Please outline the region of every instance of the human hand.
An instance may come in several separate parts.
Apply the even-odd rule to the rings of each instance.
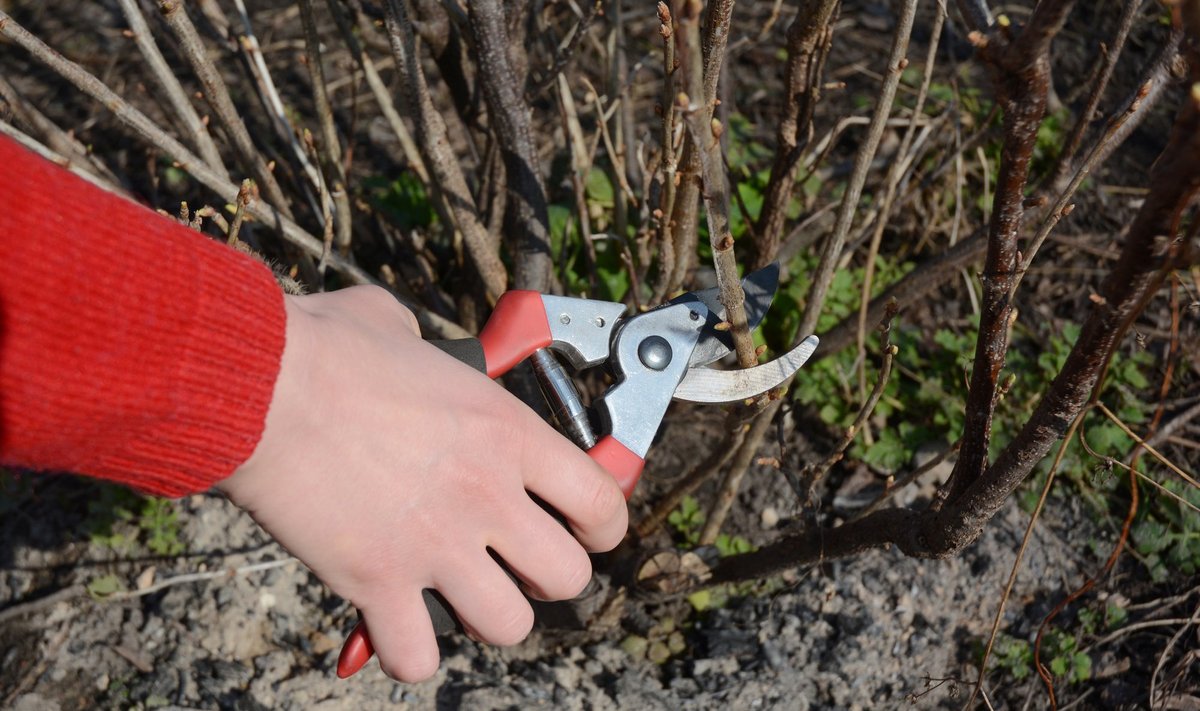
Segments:
[[[448,600],[468,632],[482,641],[503,645],[519,643],[530,631],[534,615],[526,599],[488,551],[493,550],[520,579],[527,595],[546,600],[574,598],[592,576],[586,550],[607,551],[621,541],[628,523],[624,497],[612,477],[503,388],[420,339],[415,317],[381,288],[357,287],[324,294],[286,298],[287,341],[263,435],[252,457],[219,487],[327,584],[361,610],[384,672],[409,683],[432,676],[440,662],[434,632],[420,591],[434,588]],[[566,518],[574,537],[532,500],[530,491]]]

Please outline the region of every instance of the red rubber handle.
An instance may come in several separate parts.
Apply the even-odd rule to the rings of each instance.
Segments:
[[[594,447],[587,452],[590,457],[613,477],[619,485],[627,500],[630,498],[643,470],[645,462],[642,458],[630,450],[611,435],[606,435]]]
[[[359,671],[369,660],[374,655],[374,650],[367,633],[365,622],[360,620],[348,637],[339,655],[337,666],[337,674],[340,679],[346,679]]]
[[[479,335],[479,339],[482,344],[489,377],[494,378],[501,376],[537,350],[551,345],[552,338],[542,296],[539,292],[524,290],[512,290],[501,295],[492,314]]]

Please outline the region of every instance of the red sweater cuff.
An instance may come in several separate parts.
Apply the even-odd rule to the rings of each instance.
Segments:
[[[0,137],[0,162],[8,179],[0,183],[0,239],[4,253],[0,265],[0,462],[34,469],[68,471],[115,480],[155,494],[178,495],[203,490],[231,473],[251,455],[262,433],[284,345],[285,315],[281,294],[268,268],[252,259],[150,211],[94,187]]]

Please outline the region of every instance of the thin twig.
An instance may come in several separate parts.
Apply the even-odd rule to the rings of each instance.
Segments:
[[[1145,78],[1122,108],[1115,112],[1108,122],[1105,130],[1095,143],[1080,165],[1075,169],[1073,178],[1062,191],[1033,238],[1025,249],[1009,294],[1014,294],[1041,247],[1061,218],[1070,214],[1074,207],[1070,201],[1084,181],[1108,154],[1110,145],[1126,123],[1142,114],[1155,103],[1154,99],[1168,84],[1167,70],[1174,58],[1179,37],[1175,35],[1163,47]]]
[[[179,585],[217,579],[231,579],[238,576],[284,567],[299,562],[294,556],[280,559],[245,565],[235,568],[228,568],[211,571],[178,575],[167,578],[141,589],[116,592],[101,599],[104,601],[117,601],[131,599],[153,594],[167,588]]]
[[[5,77],[0,76],[0,106],[7,106],[14,121],[39,135],[45,146],[28,136],[18,140],[30,147],[37,146],[34,150],[80,174],[86,174],[91,181],[98,180],[107,184],[109,190],[127,196],[127,192],[121,185],[122,181],[96,156],[72,134],[62,129],[28,101]],[[54,154],[53,158],[44,151]]]
[[[253,200],[254,192],[254,186],[252,180],[247,178],[243,181],[236,198],[236,204],[234,216],[232,222],[229,224],[227,232],[227,243],[231,245],[236,245],[239,240],[240,230],[245,214],[246,209]]]
[[[902,175],[907,165],[911,163],[909,152],[916,134],[918,117],[923,115],[924,105],[932,79],[940,36],[946,15],[944,0],[939,0],[930,36],[930,42],[926,56],[922,80],[913,110],[912,118],[902,139],[885,179],[884,195],[864,263],[864,273],[859,312],[857,347],[857,368],[859,392],[866,392],[866,352],[867,319],[876,263],[884,231],[887,225]],[[870,443],[870,431],[866,430],[864,435]]]
[[[257,178],[268,201],[286,217],[292,218],[291,209],[277,181],[252,140],[248,130],[231,98],[227,87],[188,14],[183,2],[179,0],[159,0],[159,9],[179,41],[178,47],[203,85],[205,98],[233,143],[240,160],[245,161],[247,169]]]
[[[813,490],[830,469],[844,457],[845,452],[864,429],[867,421],[872,414],[889,381],[894,358],[899,349],[890,341],[891,323],[896,313],[894,308],[889,310],[883,322],[879,324],[878,330],[882,338],[882,361],[874,387],[863,403],[853,422],[844,432],[841,440],[831,453],[821,462],[808,468],[801,478],[802,505],[809,507],[813,505]]]
[[[132,35],[153,74],[166,93],[168,100],[176,115],[182,122],[198,153],[209,165],[224,175],[228,174],[218,149],[207,129],[206,123],[199,116],[175,73],[170,67],[159,49],[148,24],[136,0],[119,0],[123,12],[129,24]]]
[[[702,484],[721,470],[734,454],[744,432],[744,428],[740,428],[729,438],[722,438],[710,452],[707,457],[689,470],[670,491],[656,500],[653,509],[641,519],[634,528],[639,537],[645,538],[658,528],[671,512],[677,508],[685,497],[691,494]]]
[[[395,134],[411,170],[415,173],[426,187],[432,189],[430,185],[430,177],[410,132],[397,111],[390,92],[381,78],[376,64],[365,51],[349,21],[343,16],[341,4],[338,0],[327,0],[327,4],[352,55],[362,69],[369,88],[389,126]],[[331,82],[330,91],[334,88]],[[359,32],[364,29],[360,25]]]
[[[1076,122],[1060,154],[1056,159],[1056,166],[1050,173],[1051,185],[1066,175],[1071,162],[1080,145],[1108,85],[1135,19],[1145,0],[1125,0],[1116,32],[1110,44],[1101,44],[1101,52],[1104,58],[1085,107],[1076,118]]]
[[[1148,696],[1151,708],[1155,707],[1155,694],[1158,676],[1166,662],[1170,653],[1183,635],[1195,624],[1200,620],[1200,606],[1199,604],[1192,615],[1172,637],[1164,648],[1158,659],[1151,677]]]
[[[664,2],[658,2],[657,9],[659,24],[659,33],[663,40],[663,81],[659,103],[662,114],[660,141],[660,168],[662,185],[660,203],[654,213],[659,225],[658,254],[658,272],[651,298],[651,303],[659,303],[667,297],[676,268],[674,224],[672,220],[676,195],[677,168],[679,159],[675,135],[676,101],[674,88],[675,70],[675,42],[673,38],[673,22],[668,5]]]
[[[920,466],[915,468],[893,482],[873,501],[848,519],[852,521],[862,518],[878,510],[897,493],[943,463],[958,451],[961,442],[957,441]]]
[[[318,147],[327,185],[334,204],[333,223],[337,248],[344,257],[349,253],[352,231],[352,215],[346,177],[346,167],[343,163],[341,146],[327,89],[318,33],[311,0],[299,0],[300,13],[305,34],[306,53],[313,89],[313,97],[322,139]],[[318,268],[323,271],[327,260],[326,253]]]
[[[234,0],[234,5],[241,19],[242,31],[237,37],[237,43],[247,60],[247,65],[258,89],[260,99],[265,107],[278,137],[291,148],[291,154],[307,181],[299,181],[308,202],[319,219],[323,220],[329,206],[323,203],[319,204],[312,191],[321,192],[321,175],[301,143],[300,134],[292,124],[266,62],[250,19],[244,0]]]

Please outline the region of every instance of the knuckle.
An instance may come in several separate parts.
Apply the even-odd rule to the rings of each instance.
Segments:
[[[437,672],[439,659],[425,655],[419,658],[408,660],[381,660],[380,665],[385,675],[394,680],[405,683],[415,683],[423,681],[431,677]]]
[[[592,566],[586,555],[581,555],[582,560],[569,566],[563,578],[560,596],[553,599],[571,599],[582,593],[592,578]]]
[[[518,644],[526,638],[532,629],[534,621],[534,615],[530,605],[522,600],[521,604],[512,606],[504,612],[489,641],[500,646],[510,646]]]
[[[625,499],[620,489],[613,480],[606,476],[593,477],[591,485],[592,489],[587,514],[589,518],[587,522],[593,525],[602,525],[619,518],[625,509]]]

